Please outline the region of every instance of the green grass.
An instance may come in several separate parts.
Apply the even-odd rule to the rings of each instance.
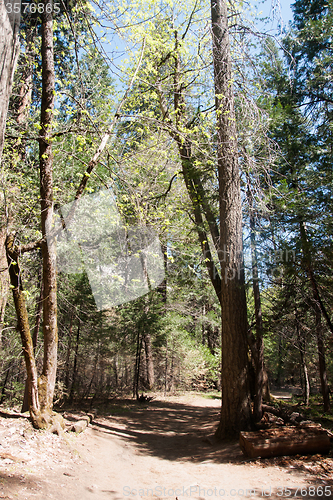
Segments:
[[[290,401],[282,400],[275,398],[275,401],[270,405],[277,407],[282,407],[291,411],[297,412],[303,415],[305,420],[311,420],[322,425],[324,427],[330,430],[333,430],[333,414],[324,412],[322,399],[321,395],[311,395],[309,401],[309,405],[307,406],[304,405],[302,398],[294,396]]]
[[[209,399],[221,399],[221,393],[218,391],[210,391],[212,392],[199,393],[197,394],[204,398]]]

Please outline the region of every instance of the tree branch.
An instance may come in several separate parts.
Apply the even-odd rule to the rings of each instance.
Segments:
[[[132,77],[129,85],[125,92],[124,96],[119,104],[115,113],[114,118],[108,130],[104,135],[100,144],[95,154],[88,164],[88,166],[85,172],[78,188],[75,196],[75,200],[77,200],[81,197],[84,190],[86,186],[91,173],[98,161],[106,146],[114,127],[118,121],[120,116],[119,114],[125,102],[134,82],[142,62],[145,45],[145,39],[143,43],[139,61],[133,76]]]

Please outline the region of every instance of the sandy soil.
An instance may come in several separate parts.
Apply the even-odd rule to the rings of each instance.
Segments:
[[[215,444],[210,440],[218,421],[220,401],[190,395],[179,397],[158,397],[148,404],[141,405],[131,400],[116,401],[97,416],[85,432],[78,435],[70,433],[59,436],[33,430],[28,419],[0,418],[0,499],[75,500],[123,499],[136,500],[148,498],[182,500],[188,498],[195,500],[221,500],[227,498],[330,498],[333,493],[333,465],[331,457],[283,457],[267,460],[249,460],[243,456],[237,443]]]

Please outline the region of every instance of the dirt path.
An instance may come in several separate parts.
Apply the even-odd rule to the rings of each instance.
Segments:
[[[330,458],[326,458],[316,473],[316,462],[311,458],[297,459],[245,460],[236,442],[225,446],[210,443],[208,437],[212,434],[218,420],[220,401],[193,397],[158,398],[146,406],[128,401],[118,402],[103,415],[98,416],[85,432],[77,436],[57,437],[38,433],[26,448],[25,453],[12,446],[12,453],[0,452],[0,499],[77,500],[109,499],[114,500],[127,499],[131,500],[151,498],[181,500],[188,498],[195,500],[233,498],[260,498],[266,496],[272,499],[285,498],[328,498],[330,489],[333,493],[333,466]],[[39,454],[31,452],[36,443]],[[25,438],[23,432],[21,446]]]

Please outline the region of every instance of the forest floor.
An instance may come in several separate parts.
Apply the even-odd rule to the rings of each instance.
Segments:
[[[116,400],[100,409],[92,424],[81,434],[65,433],[60,436],[33,429],[28,418],[0,418],[0,499],[41,500],[97,500],[102,499],[118,500],[161,499],[182,500],[188,498],[195,500],[213,500],[268,497],[272,499],[287,498],[325,498],[333,496],[333,462],[331,456],[283,457],[268,459],[248,459],[243,456],[237,442],[217,444],[211,439],[219,419],[220,401],[192,394],[165,397],[158,395],[148,404],[139,404],[132,399]]]

